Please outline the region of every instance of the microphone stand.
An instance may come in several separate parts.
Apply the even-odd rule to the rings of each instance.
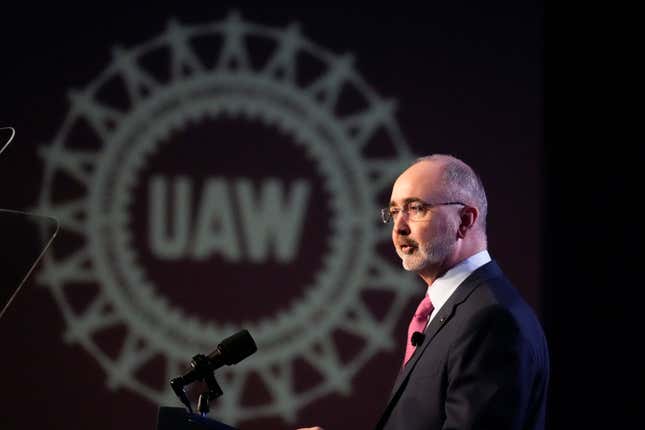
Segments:
[[[207,390],[200,395],[198,401],[198,410],[201,415],[205,417],[209,411],[209,402],[223,395],[223,391],[217,382],[214,375],[214,370],[209,370],[210,361],[204,354],[196,354],[193,358],[190,364],[194,369],[196,374],[201,376],[195,380],[203,380],[207,386]],[[191,404],[185,393],[184,386],[185,382],[182,377],[178,377],[171,380],[170,384],[174,391],[182,402],[187,408],[190,413],[193,413]]]
[[[200,394],[198,402],[198,410],[202,416],[206,416],[209,411],[209,402],[223,395],[223,391],[217,382],[214,375],[214,370],[209,372],[208,369],[209,360],[202,354],[198,354],[192,359],[195,363],[195,369],[197,369],[199,373],[203,373],[205,374],[203,379],[207,386],[207,391]]]

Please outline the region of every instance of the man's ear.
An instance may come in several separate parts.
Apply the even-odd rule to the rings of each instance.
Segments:
[[[471,229],[475,224],[479,215],[477,208],[470,206],[466,206],[460,210],[460,224],[457,233],[458,238],[465,238],[467,231]]]

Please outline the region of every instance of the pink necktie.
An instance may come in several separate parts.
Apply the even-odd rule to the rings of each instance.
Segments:
[[[405,355],[403,365],[404,367],[417,347],[412,345],[412,336],[414,332],[419,332],[423,333],[427,324],[429,317],[433,310],[433,306],[427,293],[419,304],[415,313],[409,325],[408,332]]]

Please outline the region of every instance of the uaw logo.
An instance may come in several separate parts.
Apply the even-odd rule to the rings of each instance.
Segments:
[[[301,408],[328,394],[350,394],[353,376],[376,354],[397,346],[391,332],[415,287],[411,277],[381,251],[390,247],[390,231],[379,222],[378,209],[387,200],[393,179],[412,158],[393,116],[394,103],[379,96],[358,74],[351,55],[336,55],[304,38],[297,24],[281,29],[250,23],[234,12],[222,21],[188,27],[172,20],[160,36],[131,48],[115,48],[109,66],[83,89],[70,92],[70,111],[53,141],[41,149],[45,165],[44,185],[37,210],[58,217],[64,230],[52,251],[45,256],[38,281],[49,288],[66,321],[65,341],[82,346],[105,370],[109,389],[129,389],[158,405],[178,404],[167,382],[184,371],[193,354],[209,352],[223,339],[246,327],[258,344],[259,352],[237,365],[217,370],[225,395],[212,405],[215,416],[230,423],[272,416],[293,422]],[[355,339],[351,348],[342,347],[345,338]]]

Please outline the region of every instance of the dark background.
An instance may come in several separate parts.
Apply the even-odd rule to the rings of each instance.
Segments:
[[[491,252],[537,311],[543,321],[551,349],[552,373],[548,428],[570,428],[586,422],[597,429],[625,415],[635,402],[621,397],[615,407],[602,388],[619,378],[608,363],[620,352],[592,346],[612,336],[607,324],[592,322],[616,315],[616,309],[600,305],[597,299],[627,275],[623,268],[629,265],[628,236],[642,232],[637,214],[629,215],[634,194],[626,187],[638,181],[627,160],[640,160],[640,151],[625,150],[616,159],[592,148],[584,132],[593,132],[595,124],[581,124],[573,130],[558,127],[574,121],[558,121],[544,134],[544,6],[542,2],[470,5],[455,3],[414,8],[401,5],[328,7],[266,7],[220,2],[214,6],[144,6],[105,4],[75,7],[9,7],[0,28],[0,124],[16,127],[18,136],[0,161],[2,207],[18,209],[34,206],[41,184],[42,164],[34,149],[52,139],[67,113],[66,91],[88,84],[109,61],[113,45],[134,46],[162,32],[169,16],[187,24],[220,20],[234,7],[248,21],[282,27],[293,21],[300,21],[304,36],[334,53],[354,53],[359,74],[380,94],[397,100],[399,125],[414,153],[445,152],[460,156],[476,168],[486,183],[490,202],[489,235]],[[36,428],[30,410],[49,428],[111,428],[104,417],[130,413],[143,402],[136,394],[121,390],[116,397],[104,387],[104,372],[82,348],[61,342],[63,323],[47,291],[29,282],[2,322],[2,368],[11,375],[2,395],[2,428]],[[623,201],[624,216],[616,216],[616,210],[598,201]],[[574,102],[566,105],[564,119],[578,109]],[[308,414],[303,425],[326,421]],[[76,425],[62,422],[71,409]],[[48,311],[47,319],[29,310],[34,308]],[[389,381],[382,381],[382,391],[389,391]],[[385,393],[370,405],[385,399]]]

